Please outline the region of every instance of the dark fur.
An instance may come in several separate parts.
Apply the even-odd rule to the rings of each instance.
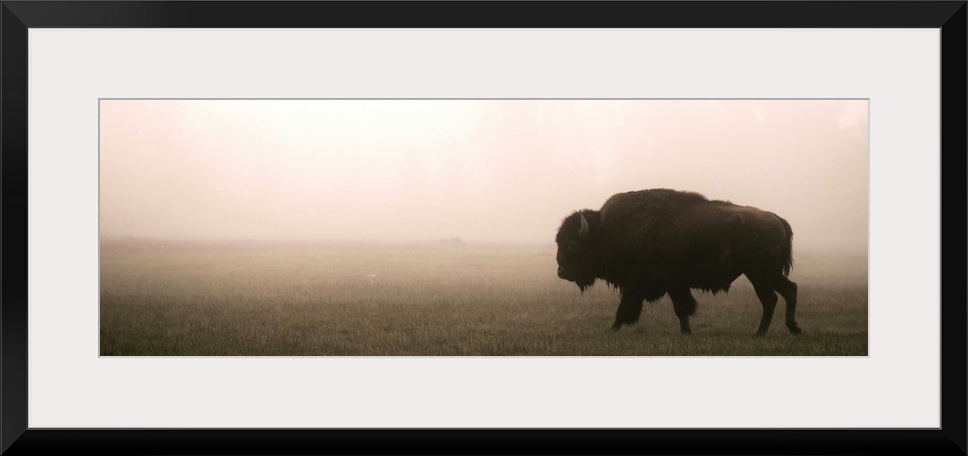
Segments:
[[[589,210],[576,211],[564,219],[557,234],[559,277],[576,283],[583,292],[600,278],[621,291],[621,299],[613,329],[638,322],[643,300],[654,301],[669,293],[683,333],[690,334],[689,317],[695,312],[696,302],[689,291],[694,288],[713,292],[728,291],[732,282],[742,274],[750,279],[763,306],[763,313],[757,335],[763,335],[768,330],[779,292],[786,300],[786,325],[793,334],[801,332],[795,319],[797,285],[787,278],[792,266],[792,230],[786,221],[773,213],[721,201],[710,201],[700,194],[664,189],[655,189],[616,194],[608,199],[599,211]],[[588,226],[587,235],[579,236],[582,215]]]

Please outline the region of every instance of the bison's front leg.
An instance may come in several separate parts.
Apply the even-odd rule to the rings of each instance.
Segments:
[[[632,290],[625,290],[624,288],[621,292],[621,300],[617,312],[615,321],[612,327],[613,330],[619,330],[623,324],[634,324],[638,322],[641,314],[644,297],[642,294]]]
[[[669,294],[673,304],[675,312],[680,321],[680,329],[682,335],[691,334],[691,330],[689,322],[689,317],[695,312],[696,306],[696,302],[689,288],[682,288],[670,290]]]

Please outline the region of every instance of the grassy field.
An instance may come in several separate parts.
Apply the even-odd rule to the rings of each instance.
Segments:
[[[694,355],[705,356],[866,356],[868,348],[867,257],[794,251],[795,266],[790,278],[799,284],[798,320],[804,334],[792,337],[783,325],[784,304],[781,298],[769,333],[761,339],[754,336],[762,309],[745,277],[738,278],[729,294],[694,293],[700,305],[692,321],[693,336],[682,336],[668,297],[645,305],[640,323],[613,333],[610,329],[618,303],[618,293],[600,282],[582,296],[575,285],[557,278],[554,245],[508,247],[443,244],[380,246],[297,243],[203,243],[119,240],[102,242],[100,264],[100,350],[102,355],[275,356],[490,356],[497,355],[530,356]]]

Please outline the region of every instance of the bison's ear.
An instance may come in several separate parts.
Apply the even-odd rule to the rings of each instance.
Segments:
[[[580,237],[585,237],[588,235],[589,231],[589,226],[587,221],[584,216],[584,212],[580,212],[580,218],[581,226],[578,234],[579,234]]]

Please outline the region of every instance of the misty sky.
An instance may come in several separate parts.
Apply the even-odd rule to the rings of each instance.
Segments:
[[[616,192],[660,187],[696,191],[709,197],[773,211],[792,223],[795,246],[866,249],[868,216],[868,101],[598,100],[199,100],[101,100],[100,105],[100,235],[174,239],[258,239],[407,242],[459,237],[465,241],[551,243],[562,218],[579,208],[597,209]]]

